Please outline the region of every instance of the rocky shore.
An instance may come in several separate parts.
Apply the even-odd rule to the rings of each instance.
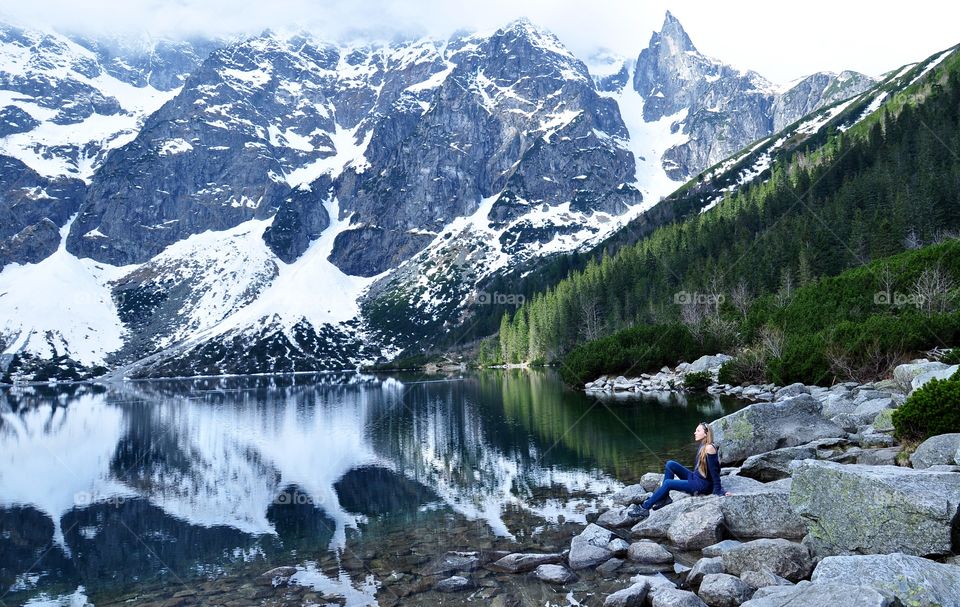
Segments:
[[[332,580],[342,571],[378,575],[372,591],[379,605],[592,605],[610,607],[815,607],[840,604],[846,607],[960,606],[960,433],[935,436],[916,447],[910,455],[893,437],[892,412],[916,389],[932,378],[949,376],[957,367],[918,359],[897,367],[891,379],[868,384],[844,383],[827,388],[809,385],[728,387],[714,384],[709,391],[747,397],[756,402],[711,423],[720,449],[725,496],[694,496],[673,492],[673,502],[641,521],[628,515],[629,506],[647,498],[663,478],[653,471],[611,497],[609,509],[589,515],[587,525],[563,522],[532,543],[493,537],[466,550],[453,550],[442,532],[427,544],[411,530],[410,537],[366,555],[345,554],[321,566]],[[311,591],[302,565],[252,572],[247,578],[212,582],[178,595],[159,593],[144,603],[161,607],[197,604],[226,606],[344,604],[357,602],[332,591]],[[592,393],[678,389],[686,372],[706,370],[715,376],[724,356],[718,355],[638,378],[601,378],[586,387]]]

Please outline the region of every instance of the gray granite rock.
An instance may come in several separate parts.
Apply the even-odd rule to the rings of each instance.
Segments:
[[[696,589],[699,585],[705,575],[709,574],[724,573],[723,559],[719,556],[714,557],[705,557],[698,560],[687,574],[685,581],[688,587]]]
[[[910,457],[911,464],[916,469],[924,469],[934,465],[941,464],[951,465],[956,463],[956,454],[960,447],[960,433],[951,433],[931,437],[921,443]]]
[[[627,554],[629,560],[641,564],[668,564],[673,563],[674,557],[672,553],[662,546],[654,542],[647,540],[641,540],[630,545]]]
[[[918,555],[949,554],[952,550],[952,534],[957,522],[957,512],[960,505],[960,475],[954,473],[917,470],[892,466],[871,466],[806,460],[794,464],[790,501],[798,513],[808,521],[810,546],[820,555],[851,553],[885,553],[902,552]]]
[[[960,567],[936,562],[928,559],[899,553],[881,555],[834,556],[824,558],[817,565],[811,578],[815,584],[827,582],[841,583],[854,581],[858,584],[869,587],[889,597],[896,597],[905,605],[924,607],[954,605],[960,603]]]
[[[568,559],[570,567],[575,570],[596,566],[615,556],[608,546],[614,536],[610,531],[595,524],[590,524],[579,534],[572,539]]]
[[[542,581],[553,584],[563,585],[577,581],[577,576],[565,566],[557,564],[544,564],[538,566],[534,571],[534,576]]]
[[[467,578],[460,576],[452,576],[436,583],[434,589],[440,592],[457,592],[467,590],[474,586],[472,582]]]
[[[664,589],[654,593],[651,603],[652,607],[706,607],[703,601],[695,594],[688,591],[676,589]]]
[[[771,586],[787,586],[792,585],[792,582],[772,572],[766,567],[761,567],[761,570],[749,570],[741,572],[740,577],[746,584],[755,589]]]
[[[851,583],[832,582],[828,583],[812,583],[804,581],[794,586],[770,586],[757,590],[752,599],[742,604],[745,607],[823,607],[832,606],[855,607],[892,607],[892,601],[872,588]]]
[[[640,581],[628,587],[608,595],[604,602],[604,607],[641,607],[644,603],[647,597],[650,585],[647,581]]]
[[[508,573],[521,573],[531,571],[544,564],[554,564],[561,563],[563,559],[562,554],[552,553],[544,554],[534,553],[514,553],[505,556],[489,564],[487,568]]]
[[[749,599],[754,594],[754,589],[737,577],[728,574],[719,573],[705,575],[697,592],[700,598],[711,607],[737,607]]]
[[[724,552],[721,558],[726,573],[739,576],[742,572],[750,570],[759,570],[764,567],[778,575],[792,581],[796,581],[808,577],[813,568],[814,563],[807,547],[801,544],[783,539],[758,539],[740,545]]]
[[[714,500],[698,508],[679,514],[667,530],[667,537],[674,545],[683,550],[691,550],[700,549],[716,543],[722,539],[724,515],[719,504]]]
[[[818,439],[842,437],[846,434],[840,427],[823,417],[821,404],[812,395],[805,394],[772,403],[757,403],[711,422],[716,441],[720,444],[720,457],[722,463],[732,463],[742,461],[751,456],[778,448],[801,445]]]

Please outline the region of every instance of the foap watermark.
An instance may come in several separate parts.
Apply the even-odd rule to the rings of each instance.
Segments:
[[[516,307],[525,304],[525,295],[514,293],[506,293],[481,291],[477,293],[474,299],[475,303],[481,305],[502,305]]]
[[[888,305],[898,307],[913,306],[920,309],[926,302],[926,297],[921,294],[890,291],[881,290],[876,292],[873,298],[874,304],[879,305]]]
[[[707,293],[680,291],[673,294],[673,302],[678,305],[693,305],[716,306],[723,304],[726,296],[722,293]]]
[[[93,504],[100,504],[114,506],[119,506],[132,497],[116,494],[107,494],[94,491],[81,491],[75,493],[73,497],[73,502],[75,507],[82,508],[87,507]]]
[[[319,505],[319,503],[312,495],[299,491],[293,490],[291,491],[282,491],[274,497],[273,503],[277,505]]]

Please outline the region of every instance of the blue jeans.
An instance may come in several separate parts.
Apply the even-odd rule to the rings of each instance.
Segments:
[[[668,460],[665,465],[664,478],[659,488],[641,506],[648,509],[666,497],[671,490],[693,494],[703,491],[706,485],[705,480],[701,480],[694,472],[673,460]]]

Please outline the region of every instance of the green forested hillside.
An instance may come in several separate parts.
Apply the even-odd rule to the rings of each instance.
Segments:
[[[825,316],[827,325],[797,324],[796,315],[819,315],[819,305],[790,307],[794,297],[825,297],[832,287],[823,279],[892,255],[950,239],[960,227],[960,57],[956,52],[914,85],[889,97],[875,113],[844,132],[835,130],[788,158],[775,159],[768,179],[738,189],[709,211],[655,230],[648,237],[590,264],[535,297],[501,322],[498,344],[487,344],[482,356],[509,362],[566,360],[568,367],[578,363],[585,350],[583,344],[625,329],[683,324],[694,337],[692,348],[754,346],[767,332],[788,331],[780,348],[789,351],[822,349],[822,357],[838,355],[837,346],[810,337],[844,320],[842,313]],[[931,311],[872,302],[878,285],[862,283],[866,291],[851,299],[845,294],[838,306],[854,305],[861,312],[856,321],[877,323],[890,330],[888,318]],[[885,282],[892,297],[908,298],[924,270],[941,270],[937,277],[960,283],[958,268],[920,256],[932,266],[899,274],[893,264]],[[811,382],[830,368],[821,360],[807,370],[766,365],[780,380],[802,377]],[[891,351],[937,344],[932,337],[926,342],[916,339],[886,346]],[[857,372],[842,366],[861,363],[834,361],[834,374]],[[630,332],[595,343],[608,349]],[[864,269],[876,284],[881,263]],[[626,363],[611,361],[603,368],[611,370]],[[811,291],[799,288],[816,284],[822,286]],[[582,380],[578,370],[569,379]],[[938,312],[950,306],[940,302]],[[942,251],[954,252],[947,243]]]

